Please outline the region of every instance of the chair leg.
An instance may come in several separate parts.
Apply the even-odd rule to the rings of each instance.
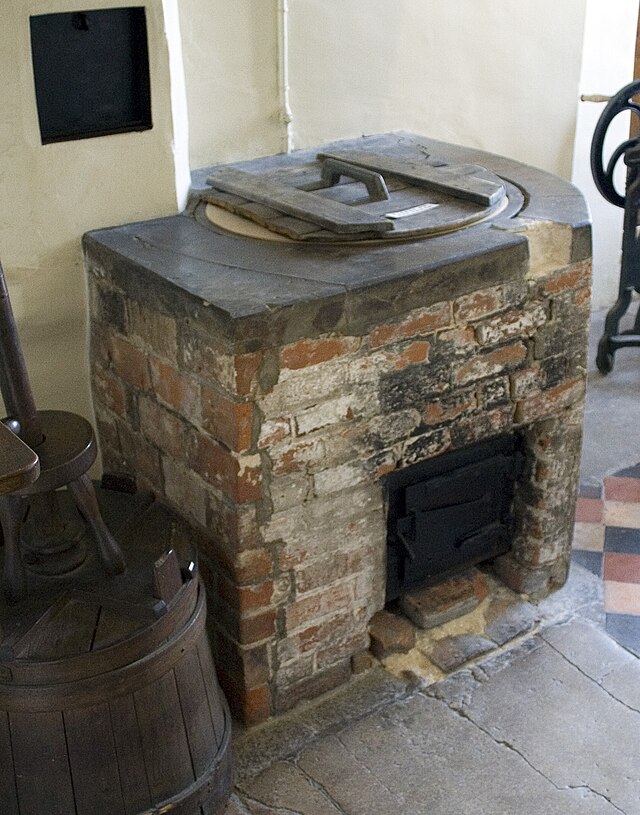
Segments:
[[[0,519],[4,540],[4,565],[3,586],[4,592],[9,602],[15,603],[22,599],[25,593],[25,575],[20,553],[19,545],[23,506],[21,498],[14,495],[0,496]]]
[[[124,557],[118,544],[106,526],[100,512],[94,488],[89,476],[85,473],[76,480],[69,482],[68,488],[77,506],[87,523],[97,545],[100,557],[105,567],[110,573],[117,574],[124,572],[126,565]]]

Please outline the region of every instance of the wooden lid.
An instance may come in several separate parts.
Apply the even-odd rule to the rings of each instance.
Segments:
[[[82,567],[61,579],[29,575],[30,585],[26,600],[14,606],[0,600],[0,684],[32,685],[76,680],[113,670],[143,657],[182,628],[193,613],[199,593],[195,552],[178,521],[167,508],[154,502],[145,508],[135,524],[124,522],[119,535],[128,565],[125,574],[110,577],[104,572],[89,541],[86,546],[90,553]],[[119,503],[128,498],[128,511],[142,509],[150,496],[116,496]]]
[[[376,152],[356,148],[317,153],[313,162],[307,158],[274,168],[272,159],[252,162],[249,170],[233,166],[217,168],[207,179],[212,188],[200,192],[200,199],[207,204],[207,217],[220,228],[260,238],[260,233],[242,224],[247,221],[258,224],[269,233],[304,242],[389,240],[440,235],[496,217],[510,206],[519,208],[523,202],[522,194],[514,187],[483,167],[473,164],[450,164],[422,155],[396,155],[397,139],[391,136],[386,140],[378,140]],[[237,216],[230,220],[225,211]]]

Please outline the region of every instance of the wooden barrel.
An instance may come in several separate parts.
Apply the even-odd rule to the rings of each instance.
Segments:
[[[222,813],[231,790],[230,715],[218,684],[205,628],[206,608],[205,592],[197,576],[186,580],[169,606],[136,604],[83,589],[66,589],[22,626],[24,630],[13,630],[11,647],[0,647],[0,812],[4,815],[208,815]]]

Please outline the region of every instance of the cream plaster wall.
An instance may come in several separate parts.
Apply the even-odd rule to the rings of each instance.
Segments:
[[[338,4],[324,0],[296,0],[291,7],[291,98],[296,142],[305,146],[328,138],[404,128],[435,137],[507,155],[568,177],[570,171],[584,16],[584,0],[395,0],[347,0]]]
[[[612,95],[633,80],[635,42],[639,0],[616,0],[615,4],[601,0],[588,0],[580,89],[582,95]],[[617,297],[620,267],[623,215],[623,210],[607,202],[596,189],[590,170],[590,148],[593,132],[605,105],[589,102],[579,102],[572,179],[586,197],[592,213],[594,246],[592,306],[597,309],[611,306]],[[606,148],[608,156],[613,148],[629,137],[629,114],[620,114],[609,127]],[[625,167],[621,160],[616,171],[617,189],[624,193],[625,179]]]
[[[7,0],[0,5],[0,65],[2,112],[0,119],[0,251],[37,402],[41,408],[71,409],[91,418],[87,362],[86,293],[80,242],[81,234],[90,229],[176,212],[187,182],[186,148],[182,164],[174,161],[174,136],[170,98],[169,51],[164,29],[163,4],[170,10],[177,0],[149,0],[146,5],[150,46],[153,129],[148,131],[46,145],[41,144],[36,110],[30,52],[29,15],[124,5],[111,0]],[[177,137],[186,141],[186,128]]]
[[[281,126],[279,120],[277,70],[277,0],[180,0],[180,25],[182,33],[189,116],[191,166],[196,168],[218,163],[280,152]]]
[[[586,0],[322,0],[289,0],[289,64],[294,147],[311,146],[330,139],[407,128],[438,138],[498,152],[570,177]],[[276,49],[276,0],[182,0],[181,11],[190,117],[192,167],[280,150]]]

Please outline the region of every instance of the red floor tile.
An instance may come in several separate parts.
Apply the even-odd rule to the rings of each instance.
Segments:
[[[605,500],[621,501],[626,502],[640,502],[640,479],[635,478],[617,477],[609,477],[604,479],[604,488]]]
[[[602,521],[603,513],[603,501],[598,499],[578,497],[577,501],[575,519],[576,522],[585,522],[598,523]]]
[[[629,583],[640,583],[640,555],[616,553],[607,553],[604,560],[604,579],[608,581],[624,582]]]

